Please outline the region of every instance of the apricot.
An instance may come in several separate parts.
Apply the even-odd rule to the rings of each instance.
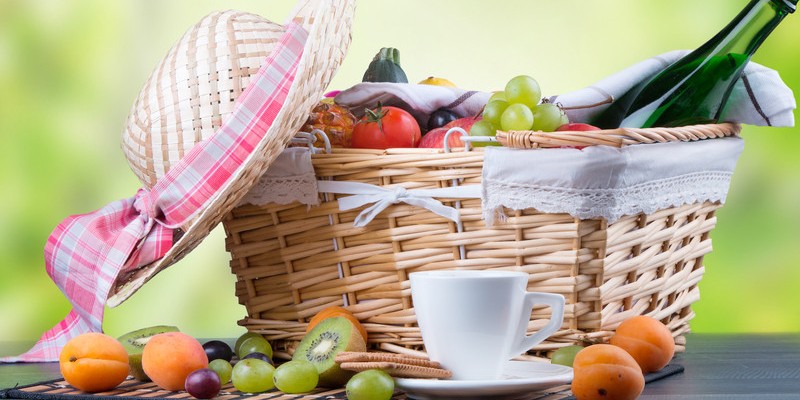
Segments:
[[[645,383],[643,374],[635,359],[621,348],[608,344],[595,344],[587,347],[577,353],[573,365],[573,371],[574,375],[571,388],[573,394],[577,400],[596,400],[600,399],[613,400],[632,400],[637,398],[643,390]]]
[[[59,358],[60,371],[66,381],[76,388],[85,392],[95,393],[110,390],[116,387],[125,380],[129,373],[128,356],[127,352],[121,343],[111,336],[96,332],[92,332],[79,335],[69,340],[62,349]]]
[[[144,347],[142,355],[142,366],[145,373],[160,388],[171,391],[183,390],[188,375],[194,371],[208,367],[208,359],[203,347],[196,339],[184,333],[178,332],[168,332],[154,335]]]
[[[309,331],[317,324],[322,320],[326,318],[338,315],[342,315],[347,314],[352,315],[352,312],[342,307],[338,306],[330,306],[323,309],[318,312],[309,320],[307,328],[307,332]]]
[[[343,317],[351,321],[355,327],[356,327],[366,343],[368,339],[368,334],[366,330],[359,320],[348,310],[342,307],[336,306],[332,306],[323,309],[313,316],[309,321],[306,328],[306,333],[310,332],[322,320],[333,317]]]
[[[675,354],[675,343],[670,330],[660,321],[648,316],[637,316],[626,320],[620,324],[615,333],[610,340],[611,344],[620,347],[629,353],[637,362],[644,373],[658,371],[668,364]]]

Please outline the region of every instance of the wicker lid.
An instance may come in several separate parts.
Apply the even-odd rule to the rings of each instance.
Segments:
[[[153,71],[132,107],[122,139],[122,148],[131,167],[145,188],[150,188],[197,143],[213,135],[232,112],[236,98],[240,95],[285,31],[283,26],[253,14],[237,11],[212,12],[187,31]],[[227,186],[221,189],[190,222],[182,226],[182,235],[163,258],[142,268],[123,272],[118,278],[109,296],[108,305],[115,306],[125,300],[157,273],[180,259],[198,245],[252,187],[307,119],[309,112],[318,101],[344,57],[350,42],[355,0],[300,0],[288,21],[299,22],[310,34],[294,81],[284,106],[255,152],[234,175]]]

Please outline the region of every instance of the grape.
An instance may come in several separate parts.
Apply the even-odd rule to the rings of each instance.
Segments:
[[[558,105],[551,103],[543,103],[533,108],[534,123],[532,129],[537,131],[552,132],[559,128],[561,126],[569,122],[569,120],[566,114]]]
[[[269,363],[274,366],[275,365],[274,361],[270,357],[263,353],[259,352],[252,352],[243,357],[242,359],[255,358]]]
[[[481,120],[475,122],[472,126],[469,131],[470,136],[495,136],[497,130],[495,126],[489,122],[485,120]]]
[[[495,137],[496,135],[497,127],[485,120],[481,120],[474,123],[470,129],[469,134],[471,136],[486,136]],[[473,142],[470,144],[474,147],[497,146],[499,145],[499,143],[493,142]]]
[[[271,358],[273,354],[273,351],[268,341],[260,336],[256,336],[244,340],[239,347],[238,354],[239,358],[242,359],[247,355],[251,353],[258,352],[262,353],[266,355]]]
[[[303,360],[292,360],[281,365],[276,369],[273,378],[275,386],[283,392],[293,394],[310,392],[317,386],[319,378],[317,368],[310,362]]]
[[[429,117],[427,125],[427,130],[432,130],[443,126],[450,122],[451,122],[460,118],[460,116],[454,112],[448,109],[440,108],[433,112]]]
[[[346,395],[349,400],[390,400],[394,392],[394,380],[385,371],[377,369],[370,369],[356,374],[346,383]]]
[[[554,352],[551,358],[551,364],[557,364],[572,367],[574,361],[575,355],[584,347],[576,345],[571,345],[564,347],[560,348]]]
[[[516,103],[520,103],[532,108],[538,104],[541,98],[541,91],[538,82],[532,77],[525,75],[518,75],[507,82],[505,89],[506,100],[511,104]]]
[[[233,352],[229,345],[219,340],[213,340],[202,344],[205,351],[209,361],[217,359],[223,359],[229,362],[233,356]]]
[[[221,385],[227,384],[231,379],[232,368],[231,364],[227,361],[223,359],[217,359],[209,362],[208,368],[216,372],[220,379]]]
[[[247,393],[257,393],[266,391],[274,387],[273,376],[275,368],[267,362],[253,358],[241,360],[235,364],[232,370],[232,379],[233,385],[237,390]]]
[[[497,92],[493,92],[493,93],[488,100],[487,103],[492,101],[499,100],[507,101],[506,95],[504,91],[495,91]]]
[[[254,332],[246,332],[239,337],[235,343],[235,344],[233,349],[235,354],[238,354],[241,344],[247,339],[254,337],[264,337],[259,334]]]
[[[500,120],[503,113],[509,105],[507,101],[501,100],[492,100],[487,103],[485,107],[482,115],[483,119],[491,123],[496,126],[499,126],[501,121]]]
[[[221,388],[221,382],[219,377],[215,371],[207,368],[196,370],[189,374],[185,381],[185,390],[194,397],[200,399],[210,399],[216,396],[219,392]]]
[[[530,108],[524,104],[519,103],[515,103],[509,105],[503,113],[501,117],[501,121],[500,126],[503,131],[521,130],[530,130],[534,123],[534,115]]]

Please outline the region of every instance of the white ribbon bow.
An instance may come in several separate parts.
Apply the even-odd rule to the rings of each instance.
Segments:
[[[352,196],[345,197],[338,199],[340,211],[344,211],[354,209],[369,204],[373,204],[361,212],[354,220],[354,227],[364,227],[381,212],[390,205],[401,202],[430,210],[438,215],[456,222],[460,222],[460,215],[458,210],[443,204],[433,197],[448,198],[480,198],[481,185],[470,185],[431,189],[408,189],[401,187],[388,188],[359,182],[329,181],[317,181],[319,192],[342,194],[352,194]]]

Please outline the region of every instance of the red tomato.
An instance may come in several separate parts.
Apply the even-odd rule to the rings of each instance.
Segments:
[[[419,125],[412,115],[403,109],[396,107],[379,105],[375,110],[367,110],[367,114],[354,126],[351,142],[352,148],[388,149],[386,148],[407,148],[416,147],[422,137]]]

